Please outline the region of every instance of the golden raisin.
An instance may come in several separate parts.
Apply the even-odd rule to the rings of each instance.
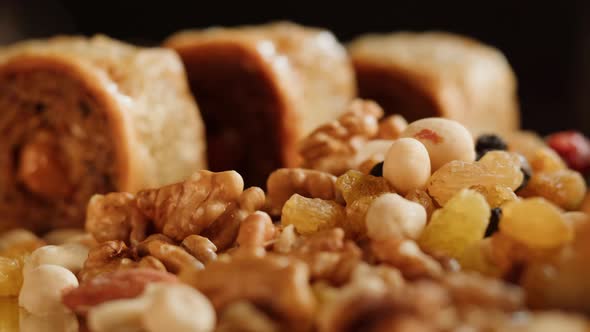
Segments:
[[[344,199],[344,201],[348,204],[364,196],[372,196],[392,191],[386,179],[382,177],[378,177],[370,175],[364,174],[358,171],[350,170],[338,178],[336,182],[336,187]]]
[[[285,226],[293,224],[296,230],[301,234],[311,234],[321,230],[331,228],[340,223],[345,217],[345,208],[333,201],[318,199],[314,199],[306,198],[295,193],[283,206],[282,213],[281,224]]]

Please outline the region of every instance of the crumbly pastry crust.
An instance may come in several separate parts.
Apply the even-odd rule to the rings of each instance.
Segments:
[[[236,80],[237,72],[245,72],[256,77],[253,82],[257,85],[256,96],[241,96],[230,91],[221,98],[240,98],[233,105],[238,105],[241,109],[231,109],[224,115],[216,115],[226,118],[244,118],[236,127],[248,127],[252,121],[265,122],[263,132],[259,132],[257,142],[248,142],[255,146],[246,149],[264,151],[254,167],[242,169],[229,162],[211,163],[213,170],[236,169],[248,179],[254,178],[253,184],[261,185],[271,171],[277,168],[297,166],[300,161],[296,149],[296,142],[321,124],[334,119],[345,110],[346,106],[356,92],[353,69],[345,50],[329,31],[304,27],[290,23],[280,22],[264,25],[233,28],[214,28],[180,32],[167,39],[165,45],[176,50],[184,61],[191,82],[197,81],[202,76],[216,78],[227,76]],[[214,127],[222,126],[219,137],[227,137],[231,131],[229,122],[218,119],[209,120],[208,110],[204,102],[201,106],[207,123],[209,135],[213,135]],[[203,86],[211,84],[209,81],[205,83],[193,83],[192,88],[198,100],[202,100],[200,94],[205,94],[203,101],[213,92],[203,92]],[[253,110],[243,108],[249,103],[259,103],[260,107]],[[228,73],[219,73],[220,68],[236,68]],[[252,169],[256,172],[265,173],[259,176],[250,174]],[[243,128],[241,133],[242,143],[245,136]],[[259,112],[256,114],[239,114],[246,112]],[[249,158],[257,159],[251,152]],[[209,137],[210,144],[216,139]],[[218,101],[211,108],[217,107]]]
[[[411,122],[422,117],[441,116],[462,122],[475,134],[486,132],[507,132],[518,128],[519,124],[518,105],[516,91],[516,78],[507,60],[499,50],[469,38],[448,33],[434,31],[421,33],[403,32],[388,34],[371,34],[359,37],[347,46],[355,65],[361,97],[373,99],[380,103],[387,113],[401,113]]]
[[[56,197],[42,190],[44,186],[26,183],[25,201],[41,193],[35,200],[43,200],[45,209],[49,211],[43,218],[32,217],[28,220],[15,220],[18,224],[40,230],[55,226],[82,225],[87,197],[76,198],[71,209],[77,210],[67,217],[52,212],[53,206],[73,204],[69,198],[81,186],[85,186],[84,177],[105,176],[105,185],[89,189],[105,192],[114,190],[132,192],[148,187],[155,187],[181,180],[196,170],[206,167],[204,129],[197,107],[190,93],[181,62],[176,54],[166,49],[145,49],[135,47],[101,36],[91,38],[77,37],[61,37],[23,42],[0,49],[0,83],[5,107],[13,107],[12,113],[5,110],[0,117],[3,135],[12,127],[18,127],[21,123],[8,117],[28,111],[25,107],[28,103],[45,102],[25,94],[9,95],[11,80],[22,78],[24,88],[37,93],[56,105],[47,109],[46,113],[53,113],[54,123],[32,126],[24,136],[26,141],[40,129],[48,132],[55,144],[52,156],[65,154],[62,138],[81,128],[85,134],[101,140],[102,147],[96,153],[106,160],[107,169],[91,170],[93,160],[88,160],[89,165],[69,165],[65,177],[71,177],[72,167],[81,172],[80,183],[72,184],[71,192],[62,197]],[[66,97],[77,98],[90,104],[88,111],[80,108],[80,112],[99,113],[97,125],[89,124],[60,108],[72,106],[59,104]],[[14,178],[20,162],[3,150],[1,169],[5,176]],[[10,212],[12,208],[5,199],[16,190],[22,190],[22,183],[4,187],[0,189],[0,208]],[[27,86],[28,76],[32,81],[36,75],[47,75],[47,82],[30,82],[36,86]],[[83,153],[85,143],[80,141],[70,154]],[[28,144],[22,137],[8,144],[16,146]],[[60,85],[70,83],[72,91],[60,91]],[[77,159],[64,157],[61,163],[66,164]],[[42,116],[32,115],[33,120]]]

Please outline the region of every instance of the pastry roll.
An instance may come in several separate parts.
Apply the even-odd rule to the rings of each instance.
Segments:
[[[296,142],[320,124],[333,120],[341,114],[356,93],[353,69],[345,50],[330,32],[288,23],[275,23],[266,25],[231,28],[213,28],[202,30],[180,32],[170,37],[164,44],[179,52],[186,68],[192,91],[198,102],[207,128],[208,158],[211,171],[234,169],[245,176],[246,184],[263,185],[268,175],[277,168],[299,165]]]
[[[441,116],[456,120],[464,124],[475,134],[486,132],[504,132],[516,129],[519,125],[519,119],[515,76],[508,62],[500,51],[469,38],[442,32],[431,32],[421,33],[401,32],[391,34],[362,36],[352,42],[348,48],[355,67],[360,97],[376,100],[384,109],[387,114],[397,113],[402,115],[410,122],[424,117]]]
[[[155,187],[181,180],[196,170],[206,167],[203,124],[187,83],[181,62],[175,53],[166,49],[141,49],[101,36],[89,39],[78,37],[57,37],[52,39],[23,42],[0,49],[0,196],[0,223],[3,227],[22,226],[38,231],[43,231],[54,227],[83,225],[86,204],[92,194],[114,191],[134,191],[147,187]]]

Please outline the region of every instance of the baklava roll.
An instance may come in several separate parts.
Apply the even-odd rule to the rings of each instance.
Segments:
[[[300,163],[296,143],[320,124],[336,119],[344,110],[356,93],[353,68],[345,49],[329,31],[282,22],[264,25],[229,28],[217,28],[180,32],[170,37],[164,44],[179,53],[185,65],[192,91],[198,101],[207,129],[208,159],[212,171],[234,169],[243,175],[247,184],[263,186],[270,172],[278,168],[294,166]]]
[[[89,39],[81,37],[58,37],[50,39],[23,42],[0,49],[0,223],[4,227],[25,227],[41,232],[56,227],[83,226],[86,204],[92,194],[114,191],[134,191],[147,187],[155,187],[181,180],[196,170],[206,167],[204,129],[196,104],[190,93],[181,61],[175,53],[166,49],[148,49],[138,48],[101,36]]]
[[[519,118],[515,76],[507,60],[499,50],[469,38],[448,33],[438,32],[413,33],[408,32],[378,35],[374,34],[362,36],[350,43],[348,48],[355,67],[360,97],[377,101],[384,109],[387,114],[401,114],[410,122],[424,117],[442,116],[462,122],[475,134],[486,132],[507,132],[519,127]]]

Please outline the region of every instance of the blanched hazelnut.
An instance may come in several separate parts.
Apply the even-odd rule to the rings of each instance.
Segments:
[[[62,303],[62,294],[64,290],[74,287],[78,287],[78,281],[75,275],[70,271],[63,267],[55,265],[43,264],[31,270],[25,275],[19,298],[19,305],[25,309],[30,313],[37,315],[45,315],[63,312],[68,310]]]
[[[70,243],[57,246],[53,245],[44,246],[39,248],[34,251],[25,263],[23,270],[23,275],[28,275],[35,267],[45,264],[49,264],[63,267],[76,274],[81,270],[88,256],[89,249],[85,245],[74,243]]]

